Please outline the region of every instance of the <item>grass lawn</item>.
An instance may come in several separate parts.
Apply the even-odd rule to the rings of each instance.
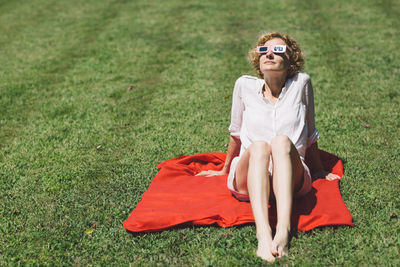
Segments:
[[[190,227],[134,236],[123,230],[122,223],[138,202],[157,172],[156,165],[164,160],[183,155],[226,150],[232,91],[235,80],[242,74],[255,75],[245,56],[261,32],[274,30],[290,34],[297,39],[306,55],[306,72],[311,76],[315,92],[316,124],[320,133],[319,147],[338,156],[344,161],[345,174],[340,184],[343,198],[354,218],[355,227],[328,227],[300,233],[291,241],[290,256],[275,262],[286,265],[374,265],[399,266],[400,210],[399,200],[400,178],[400,71],[399,28],[400,2],[387,0],[267,1],[263,0],[195,1],[173,0],[98,1],[0,0],[0,265],[122,265],[251,266],[267,264],[255,256],[256,244],[254,225],[224,229],[216,227]]]

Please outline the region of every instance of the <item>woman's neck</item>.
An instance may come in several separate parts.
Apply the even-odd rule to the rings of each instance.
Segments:
[[[286,74],[285,76],[279,75],[268,76],[264,75],[265,86],[265,90],[268,90],[271,94],[272,96],[277,98],[280,94],[284,85],[285,85],[286,79]]]

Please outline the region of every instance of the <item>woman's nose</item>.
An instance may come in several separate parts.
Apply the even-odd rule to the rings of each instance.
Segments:
[[[268,58],[272,58],[274,54],[272,51],[272,49],[269,49],[266,54],[267,59]]]

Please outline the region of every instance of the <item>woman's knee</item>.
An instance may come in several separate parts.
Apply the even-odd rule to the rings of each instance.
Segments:
[[[288,136],[284,135],[278,135],[272,139],[271,144],[272,153],[277,153],[290,154],[293,145],[291,141]]]
[[[256,157],[265,158],[269,156],[271,152],[271,147],[267,142],[261,141],[256,141],[255,143],[254,141],[248,149],[250,154],[250,157]]]

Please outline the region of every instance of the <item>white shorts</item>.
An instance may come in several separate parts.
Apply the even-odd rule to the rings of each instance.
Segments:
[[[241,201],[249,201],[249,196],[248,194],[240,193],[234,189],[234,185],[235,173],[237,164],[239,161],[240,157],[238,156],[233,159],[231,163],[230,170],[227,181],[227,185],[228,189],[232,192],[232,195],[236,198]],[[308,167],[303,160],[301,160],[304,168],[304,177],[303,184],[299,191],[298,191],[294,193],[294,197],[297,198],[305,195],[309,192],[311,191],[312,185],[312,180],[310,171]],[[268,168],[271,185],[272,183],[272,175],[273,165],[272,160],[270,160],[269,169]]]

